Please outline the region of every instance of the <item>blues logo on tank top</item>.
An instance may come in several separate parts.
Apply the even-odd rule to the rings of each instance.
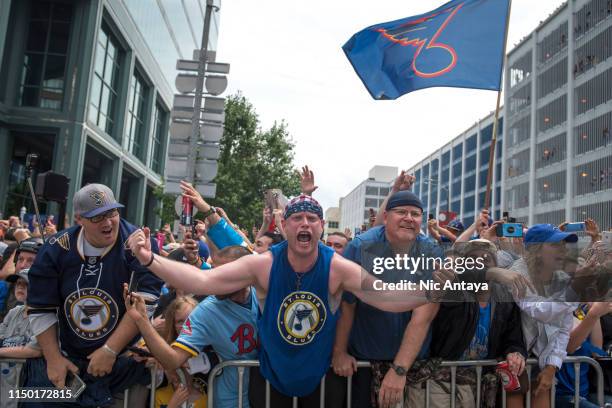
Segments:
[[[310,292],[301,291],[297,292],[293,292],[284,299],[279,309],[278,318],[278,328],[284,340],[293,345],[304,345],[310,343],[319,331],[324,327],[327,317],[326,307],[318,296]]]

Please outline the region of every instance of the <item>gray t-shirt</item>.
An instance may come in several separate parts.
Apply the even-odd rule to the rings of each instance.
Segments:
[[[18,305],[9,311],[0,325],[0,347],[9,347],[28,346],[36,349],[40,349],[31,329],[29,320],[26,314],[26,305]]]

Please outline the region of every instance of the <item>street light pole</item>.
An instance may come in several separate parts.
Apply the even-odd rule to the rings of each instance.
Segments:
[[[200,138],[200,120],[202,113],[202,99],[204,83],[206,71],[208,43],[209,39],[210,25],[211,16],[214,9],[213,0],[207,0],[207,3],[203,28],[201,49],[199,55],[199,65],[194,100],[194,110],[192,118],[192,127],[191,136],[189,140],[190,148],[187,160],[187,180],[195,186],[195,173],[198,151],[198,142]]]

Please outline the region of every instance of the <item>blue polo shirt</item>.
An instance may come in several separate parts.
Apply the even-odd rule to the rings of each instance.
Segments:
[[[344,292],[343,300],[356,304],[354,321],[349,339],[348,352],[359,360],[375,360],[390,361],[394,359],[399,349],[406,327],[410,320],[412,312],[395,313],[382,311],[359,300],[351,292]],[[343,256],[371,272],[373,257],[394,257],[386,238],[384,226],[378,226],[371,229],[352,240],[345,249]],[[424,257],[443,258],[443,249],[431,239],[420,233],[408,256],[413,257]],[[398,282],[404,279],[416,282],[422,279],[430,279],[433,271],[425,268],[413,274],[408,271],[386,270],[376,277],[386,282]],[[431,333],[429,331],[417,359],[428,358]]]

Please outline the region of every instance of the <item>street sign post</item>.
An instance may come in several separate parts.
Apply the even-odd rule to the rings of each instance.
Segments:
[[[211,181],[216,177],[218,169],[217,161],[220,156],[220,142],[223,134],[225,99],[217,96],[226,91],[229,64],[216,62],[216,52],[207,50],[210,23],[214,0],[207,0],[207,5],[202,40],[202,48],[194,51],[193,60],[178,60],[176,66],[178,71],[185,71],[178,74],[175,81],[175,86],[179,93],[174,96],[174,106],[171,113],[170,138],[165,173],[165,193],[180,194],[181,190],[179,186],[180,180],[186,180],[192,183],[204,197],[213,198],[216,193],[216,185]]]

